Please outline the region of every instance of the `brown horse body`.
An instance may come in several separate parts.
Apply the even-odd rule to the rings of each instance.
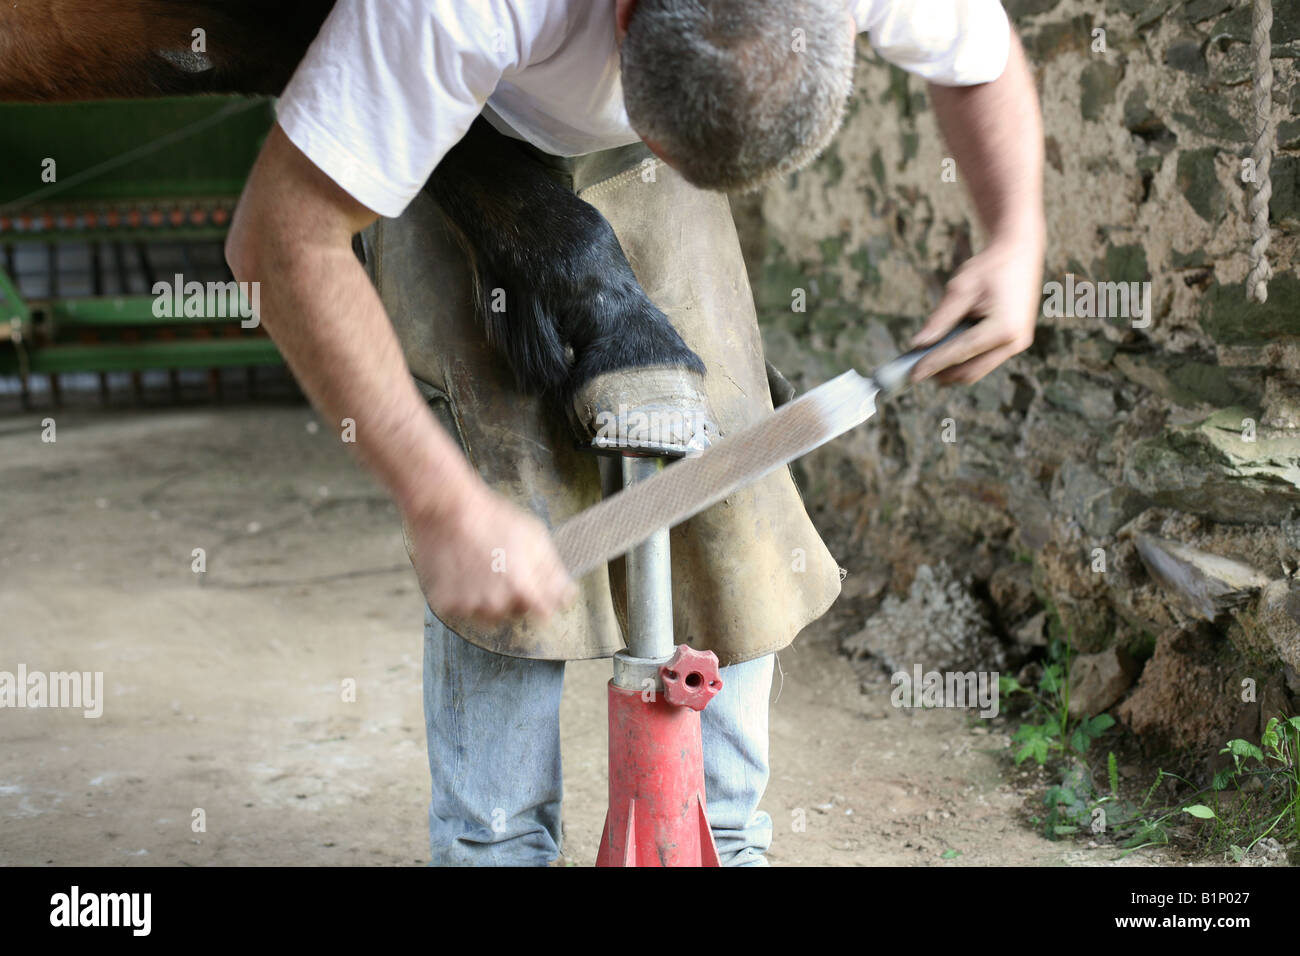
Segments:
[[[104,0],[22,0],[16,3],[0,3],[0,101],[42,101],[129,98],[208,93],[279,94],[332,7],[334,0]]]

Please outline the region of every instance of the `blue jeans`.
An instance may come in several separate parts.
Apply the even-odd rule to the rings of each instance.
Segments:
[[[424,663],[424,700],[432,792],[429,814],[431,866],[546,865],[559,855],[562,789],[559,717],[565,662],[528,660],[498,655],[478,648],[451,631],[426,608]],[[763,855],[773,838],[771,818],[757,808],[768,780],[768,704],[774,657],[770,655],[722,669],[723,689],[701,714],[707,814],[722,865],[767,865]]]

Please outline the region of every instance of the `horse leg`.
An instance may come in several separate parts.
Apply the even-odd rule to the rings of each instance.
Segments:
[[[494,132],[481,118],[439,164],[426,187],[461,237],[474,267],[478,307],[487,334],[510,366],[522,390],[546,393],[577,414],[579,425],[595,432],[594,407],[583,399],[584,391],[594,382],[614,373],[654,369],[676,370],[693,408],[703,403],[691,381],[705,374],[704,365],[641,288],[610,225],[599,212],[549,175],[539,164],[522,155],[513,141]]]

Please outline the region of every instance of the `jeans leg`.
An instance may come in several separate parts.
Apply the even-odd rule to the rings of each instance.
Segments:
[[[518,659],[484,651],[453,632],[426,608],[424,658],[424,701],[432,793],[429,814],[431,866],[546,865],[558,856],[561,838],[561,779],[559,710],[565,663]]]
[[[725,866],[767,866],[764,854],[772,841],[772,821],[768,814],[757,809],[769,778],[768,707],[775,655],[770,655],[721,669],[723,688],[701,713],[707,814],[721,863]]]

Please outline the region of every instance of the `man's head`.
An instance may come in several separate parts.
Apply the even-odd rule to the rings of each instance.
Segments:
[[[631,125],[652,148],[697,187],[730,191],[749,191],[806,164],[827,145],[839,126],[852,82],[855,30],[843,0],[619,0],[620,25],[626,28],[621,47],[624,100]]]

